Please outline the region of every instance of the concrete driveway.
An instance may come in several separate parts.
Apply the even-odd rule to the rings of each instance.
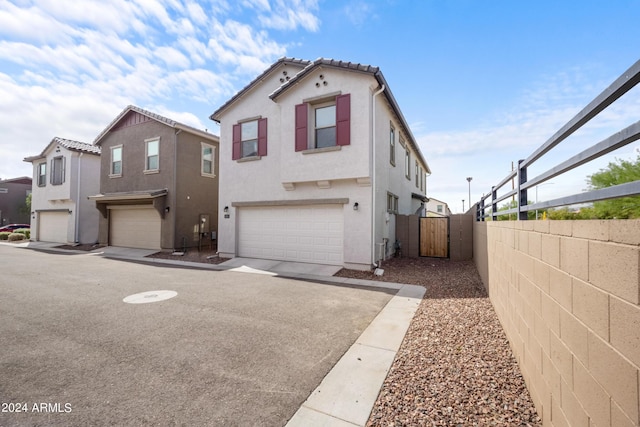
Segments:
[[[278,426],[286,423],[397,290],[372,289],[314,283],[264,275],[182,269],[124,262],[86,254],[61,255],[0,246],[0,374],[0,403],[13,403],[12,409],[27,409],[20,413],[0,412],[0,425],[173,425]],[[133,294],[158,290],[177,291],[177,296],[160,302],[129,304],[122,299]]]

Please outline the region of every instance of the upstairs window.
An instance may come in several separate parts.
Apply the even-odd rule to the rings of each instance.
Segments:
[[[214,165],[215,163],[215,146],[201,142],[201,175],[209,177],[215,177]]]
[[[395,129],[391,124],[390,129],[390,161],[391,165],[395,166],[396,163],[395,156],[396,149],[395,144]]]
[[[335,146],[336,144],[336,107],[335,104],[329,105],[317,107],[314,110],[315,121],[314,138],[315,144],[314,148],[321,148]]]
[[[346,145],[350,145],[350,94],[336,96],[334,101],[325,99],[314,103],[305,103],[296,105],[295,112],[295,151],[301,151]]]
[[[233,137],[232,159],[236,160],[244,158],[262,157],[267,155],[267,118],[259,118],[246,121],[233,125]]]
[[[145,172],[152,171],[159,171],[159,139],[155,138],[157,139],[146,140],[146,153]]]
[[[46,186],[46,162],[42,163],[38,164],[37,169],[38,171],[37,184],[40,188]]]
[[[258,120],[246,122],[241,124],[241,131],[242,157],[249,157],[258,155]]]
[[[114,147],[111,148],[111,156],[110,177],[118,177],[122,175],[122,145]]]
[[[405,146],[405,177],[409,180],[411,180],[410,167],[410,153],[409,148]]]
[[[56,157],[52,159],[51,182],[51,184],[55,185],[59,185],[64,183],[65,173],[65,157]]]
[[[443,211],[443,205],[438,204],[437,207],[437,211],[438,213],[442,213]]]

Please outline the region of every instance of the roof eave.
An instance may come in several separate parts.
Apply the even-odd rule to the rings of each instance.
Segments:
[[[431,174],[431,170],[427,162],[418,146],[417,142],[397,102],[394,97],[384,76],[379,69],[374,75],[380,86],[384,88],[384,93],[394,112],[400,121],[410,141],[413,146],[414,150],[425,167],[426,173]]]
[[[306,60],[286,57],[282,57],[272,64],[263,72],[235,94],[226,102],[209,116],[210,120],[220,123],[220,116],[224,110],[228,108],[243,96],[247,92],[263,81],[265,77],[282,64],[287,65],[302,65],[306,67],[310,62]]]

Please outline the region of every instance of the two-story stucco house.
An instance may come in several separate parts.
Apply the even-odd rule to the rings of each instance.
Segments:
[[[100,156],[100,148],[87,143],[55,137],[45,148],[41,154],[23,159],[33,165],[31,216],[31,240],[65,243],[96,243],[98,236],[98,214],[93,203],[88,200],[88,196],[97,193],[99,186]]]
[[[448,204],[440,200],[435,199],[430,197],[426,205],[426,216],[431,217],[444,217],[451,216],[451,211],[448,206]]]
[[[99,193],[90,197],[100,213],[99,242],[108,245],[138,248],[175,250],[209,244],[216,236],[218,204],[218,137],[205,131],[197,129],[135,106],[128,106],[96,137],[94,144],[102,149],[102,156]]]
[[[211,115],[211,119],[221,124],[220,162],[219,235],[218,249],[222,257],[249,257],[337,265],[366,270],[395,249],[395,214],[412,214],[423,211],[426,200],[426,175],[430,170],[383,75],[377,67],[327,59],[310,61],[282,57]]]

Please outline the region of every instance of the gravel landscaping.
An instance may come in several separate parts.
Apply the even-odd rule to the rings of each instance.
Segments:
[[[416,313],[378,397],[367,426],[541,426],[542,422],[536,411],[500,323],[489,300],[473,262],[452,262],[448,260],[429,258],[410,259],[396,258],[383,263],[384,275],[379,278],[371,273],[343,269],[335,276],[404,283],[423,286],[427,289],[423,300]]]

